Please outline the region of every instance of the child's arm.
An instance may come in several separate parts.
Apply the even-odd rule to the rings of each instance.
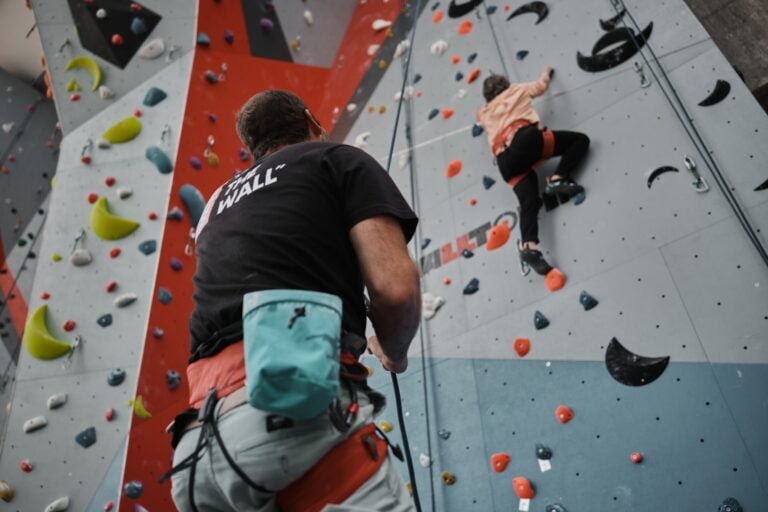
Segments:
[[[522,84],[527,90],[532,97],[536,97],[545,93],[549,86],[553,72],[553,68],[547,66],[542,71],[536,81]]]

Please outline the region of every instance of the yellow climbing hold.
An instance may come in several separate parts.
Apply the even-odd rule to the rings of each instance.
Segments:
[[[55,252],[51,254],[51,260],[55,262],[58,262],[62,260],[62,256],[59,253]]]
[[[219,165],[220,161],[220,160],[217,154],[212,151],[208,151],[205,157],[209,166],[215,167]]]
[[[86,56],[78,56],[69,61],[65,67],[65,71],[69,71],[73,69],[80,69],[78,68],[86,69],[91,74],[92,80],[92,91],[96,91],[101,83],[102,77],[102,71],[98,63],[93,58]]]
[[[456,478],[454,474],[448,471],[445,471],[441,472],[441,477],[445,485],[449,486],[455,484],[456,482]]]
[[[71,350],[71,345],[55,338],[50,332],[47,326],[46,317],[47,305],[43,304],[31,314],[27,318],[22,342],[26,347],[28,352],[35,358],[47,360],[54,359],[63,356]]]
[[[66,90],[69,92],[78,92],[82,90],[81,88],[74,78],[70,80],[70,81],[66,86]]]
[[[392,431],[393,429],[393,425],[389,422],[385,420],[380,420],[379,423],[379,427],[383,432],[388,433]]]
[[[387,109],[386,105],[381,105],[379,108],[379,113],[382,114],[386,112],[387,110]]]
[[[380,60],[379,59],[378,66],[380,69],[384,69],[387,67],[387,63],[384,59]]]
[[[142,126],[139,120],[135,116],[130,116],[113,125],[102,134],[103,139],[110,143],[122,143],[127,142],[135,138],[141,131]]]
[[[152,415],[146,408],[143,403],[143,399],[141,395],[138,395],[134,400],[128,400],[128,405],[132,407],[135,415],[142,419],[148,419],[152,417]]]
[[[116,240],[126,237],[138,228],[140,224],[135,221],[114,215],[109,211],[106,197],[102,196],[94,204],[92,208],[90,220],[91,228],[96,235],[105,240]]]
[[[412,497],[413,493],[413,488],[411,483],[410,482],[406,482],[405,485],[407,491]]]
[[[375,112],[376,108],[374,107],[376,106],[370,105],[368,107],[368,112],[372,112],[371,113]]]

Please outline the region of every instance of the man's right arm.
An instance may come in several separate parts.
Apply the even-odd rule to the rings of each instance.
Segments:
[[[350,238],[357,255],[363,277],[371,302],[371,320],[377,336],[369,340],[369,348],[379,359],[387,370],[400,373],[406,370],[408,348],[419,326],[421,311],[421,300],[419,271],[408,252],[406,242],[400,223],[394,217],[387,215],[380,215],[362,221],[354,225],[350,231]]]

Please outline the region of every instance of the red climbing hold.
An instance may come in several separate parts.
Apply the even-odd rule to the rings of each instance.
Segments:
[[[446,177],[451,178],[457,176],[460,172],[462,168],[462,164],[461,160],[452,160],[448,165],[445,172]]]
[[[564,405],[561,405],[556,408],[555,413],[557,421],[564,424],[570,421],[574,416],[573,411],[568,407]]]
[[[117,282],[113,280],[111,281],[109,281],[105,287],[105,291],[108,293],[110,293],[116,289],[117,287]]]
[[[470,33],[472,31],[473,25],[471,21],[468,19],[466,19],[462,21],[457,30],[458,34],[462,35],[466,35]]]
[[[452,281],[451,280],[449,277],[444,277],[442,281],[444,285],[450,285]]]
[[[150,220],[156,220],[158,217],[157,213],[153,211],[151,211],[150,213],[149,211],[148,218]]]
[[[121,46],[124,42],[124,38],[119,34],[113,34],[111,38],[111,43],[116,46]]]
[[[116,247],[110,250],[109,255],[111,259],[117,258],[121,253],[121,249]]]
[[[502,472],[506,469],[508,465],[511,460],[511,457],[508,453],[503,452],[499,453],[491,455],[491,466],[493,470],[498,473]]]
[[[634,452],[630,455],[630,459],[633,463],[637,464],[643,461],[643,455],[638,452]]]
[[[89,193],[87,197],[88,202],[92,204],[96,202],[98,200],[99,196],[98,194],[94,193]]]
[[[87,155],[83,155],[82,157],[81,155],[81,162],[86,165],[89,165],[92,161],[92,160],[91,156]]]
[[[107,422],[111,422],[114,417],[115,411],[114,413],[114,408],[110,407],[105,411],[104,415],[105,419]]]
[[[76,325],[75,321],[71,320],[67,320],[63,325],[63,329],[68,332],[70,332],[75,329]]]
[[[51,296],[50,293],[46,292],[42,292],[40,295],[40,298],[43,300],[48,300],[50,297]]]
[[[548,289],[553,292],[559,290],[564,287],[566,281],[566,277],[560,270],[556,268],[552,268],[545,277],[545,284]]]
[[[436,24],[440,22],[443,18],[444,16],[442,11],[438,10],[434,13],[432,20],[433,23]]]
[[[513,343],[513,347],[516,352],[520,357],[524,357],[529,353],[530,349],[530,340],[527,338],[516,338]]]
[[[74,101],[78,101],[80,98],[80,94],[78,93],[74,93],[70,95],[70,100],[74,102]]]
[[[477,204],[477,200],[474,198],[470,198],[468,202],[470,206],[475,206]]]
[[[105,182],[106,186],[110,187],[114,185],[116,181],[116,179],[115,178],[110,176],[105,179]]]
[[[513,479],[513,486],[517,495],[521,499],[533,499],[535,495],[534,491],[531,484],[527,478],[523,477],[517,477]]]
[[[481,72],[479,68],[476,68],[471,71],[467,77],[467,82],[468,84],[472,84],[479,77],[480,73]]]
[[[497,249],[503,246],[510,239],[510,230],[508,222],[506,220],[496,225],[491,228],[488,233],[488,240],[486,246],[489,251]]]
[[[448,119],[453,116],[454,112],[455,112],[454,109],[450,108],[444,108],[440,111],[444,119]]]
[[[130,5],[130,9],[133,11],[138,12],[143,10],[143,7],[139,4],[135,2],[132,2]]]
[[[505,11],[509,11],[511,8],[510,4],[504,4],[503,8],[504,10]]]
[[[453,64],[457,64],[461,62],[461,57],[457,55],[453,55],[451,58],[451,60]]]
[[[142,112],[140,109],[136,108],[135,110],[134,108],[133,115],[134,117],[139,118],[142,116]]]
[[[114,505],[114,501],[110,501],[106,503],[103,509],[104,512],[109,512],[113,509]]]
[[[24,459],[20,461],[20,469],[24,472],[30,472],[34,469],[31,463],[28,459]]]

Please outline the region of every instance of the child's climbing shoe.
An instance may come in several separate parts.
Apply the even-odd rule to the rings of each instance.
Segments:
[[[569,198],[584,192],[584,188],[573,181],[569,179],[557,179],[546,182],[544,189],[543,194],[551,196],[563,195],[569,197]]]
[[[543,257],[543,255],[540,251],[532,249],[522,249],[520,252],[521,261],[526,264],[538,274],[546,276],[552,268]]]

